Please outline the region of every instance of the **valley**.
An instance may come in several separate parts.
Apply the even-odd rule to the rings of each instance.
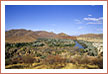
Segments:
[[[103,44],[102,42],[103,38],[103,34],[89,34],[78,36],[70,36],[66,34],[62,33],[58,34],[52,33],[54,32],[38,31],[31,31],[20,29],[22,30],[11,30],[6,32],[5,41],[5,68],[8,69],[102,69],[103,67]]]

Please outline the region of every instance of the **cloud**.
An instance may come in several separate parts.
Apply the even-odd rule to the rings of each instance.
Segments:
[[[79,30],[84,28],[80,26],[81,27],[78,27]]]
[[[75,24],[81,24],[82,23],[81,20],[77,19],[73,20],[77,23]]]
[[[83,18],[84,20],[89,21],[102,21],[103,19],[103,17],[96,18],[92,18],[88,17],[87,18]]]
[[[96,18],[92,18],[88,17],[87,18],[83,18],[84,21],[87,21],[86,25],[87,24],[103,24],[103,17]]]
[[[90,14],[88,14],[88,16],[93,16]]]
[[[74,20],[76,24],[83,24],[81,23],[85,24],[84,23],[88,25],[89,24],[103,24],[103,17],[93,18],[95,17],[87,17],[83,18],[83,20],[76,19]],[[88,14],[88,16],[93,16],[90,14]],[[79,27],[79,29],[80,29],[80,28]]]

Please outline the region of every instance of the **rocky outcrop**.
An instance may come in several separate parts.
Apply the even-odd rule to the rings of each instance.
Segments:
[[[103,39],[99,38],[95,38],[85,37],[77,37],[77,40],[80,40],[92,42],[103,42]]]
[[[93,43],[92,45],[97,48],[98,52],[98,55],[103,55],[103,43],[97,42],[99,43]]]

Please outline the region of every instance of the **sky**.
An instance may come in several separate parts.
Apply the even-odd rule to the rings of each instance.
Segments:
[[[5,30],[18,29],[24,29],[36,31],[45,31],[57,33],[57,34],[62,32],[65,33],[69,35],[77,35],[91,33],[103,33],[103,6],[101,5],[6,5],[5,8]]]

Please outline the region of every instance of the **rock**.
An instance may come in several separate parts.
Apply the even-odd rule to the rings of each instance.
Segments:
[[[97,42],[99,43],[93,43],[93,46],[97,48],[98,52],[98,55],[102,55],[103,51],[103,43]]]

